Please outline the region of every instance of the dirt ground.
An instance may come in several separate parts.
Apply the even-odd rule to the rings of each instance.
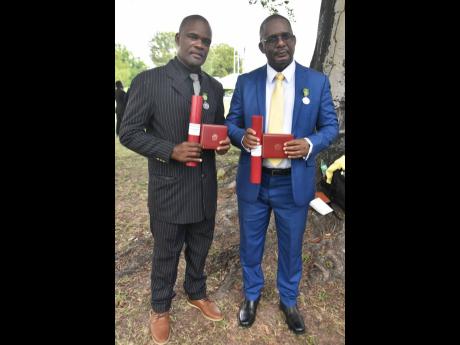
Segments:
[[[206,265],[208,293],[219,305],[224,315],[224,321],[214,322],[204,319],[198,310],[187,306],[183,286],[185,264],[183,253],[180,260],[175,291],[177,295],[173,301],[171,313],[172,333],[170,344],[249,345],[299,344],[316,345],[340,345],[345,343],[344,242],[344,213],[335,207],[336,215],[319,216],[310,209],[303,245],[303,276],[297,305],[304,317],[307,331],[305,335],[295,335],[288,329],[278,305],[279,300],[276,287],[277,245],[276,233],[272,221],[269,227],[266,240],[263,265],[265,278],[265,286],[255,322],[251,328],[243,329],[238,325],[236,316],[242,299],[242,282],[238,254],[239,230],[235,190],[235,178],[238,150],[233,147],[228,154],[217,158],[219,190],[215,234]],[[120,345],[141,345],[154,344],[150,337],[148,325],[150,304],[150,270],[153,242],[150,232],[147,204],[147,160],[121,146],[116,138],[115,142],[116,160],[116,194],[115,247],[116,251],[115,294],[115,344]]]

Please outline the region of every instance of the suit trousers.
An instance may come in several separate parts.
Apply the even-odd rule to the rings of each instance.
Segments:
[[[295,305],[298,294],[298,289],[302,273],[302,253],[303,235],[305,230],[308,206],[297,206],[293,200],[291,176],[273,176],[263,173],[258,199],[254,202],[248,202],[239,198],[238,202],[240,229],[240,257],[243,273],[244,292],[247,300],[255,300],[260,296],[264,283],[264,277],[262,269],[262,262],[266,233],[269,223],[272,209],[275,217],[278,246],[277,286],[281,302],[288,307]]]
[[[205,262],[213,237],[215,222],[215,218],[202,221],[197,223],[187,224],[174,224],[162,222],[154,219],[150,215],[150,227],[154,240],[151,277],[151,305],[153,310],[158,313],[164,312],[169,310],[171,306],[171,302],[175,295],[174,288],[177,276],[178,263],[182,249],[185,245],[184,253],[186,264],[184,284],[184,290],[191,299],[201,299],[206,297],[206,276],[204,272]]]

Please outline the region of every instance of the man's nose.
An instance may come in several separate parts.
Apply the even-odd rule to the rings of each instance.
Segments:
[[[281,45],[282,46],[286,45],[286,43],[283,39],[282,36],[278,35],[280,36],[277,36],[277,40],[276,45],[277,46]]]

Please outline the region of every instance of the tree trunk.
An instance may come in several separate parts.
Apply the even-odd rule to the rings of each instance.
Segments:
[[[322,158],[327,164],[331,164],[335,159],[344,154],[345,148],[345,48],[345,0],[322,0],[318,25],[318,30],[315,50],[309,67],[324,73],[328,76],[331,83],[331,92],[339,121],[340,129],[340,133],[337,139],[329,148],[318,155],[318,163]]]
[[[345,0],[323,0],[321,5],[316,44],[310,67],[328,75],[331,83],[331,91],[338,115],[341,131],[344,132],[345,128],[345,48],[345,7],[344,9]]]
[[[316,44],[310,67],[328,75],[331,85],[331,91],[340,126],[340,134],[330,147],[317,155],[317,167],[322,159],[328,166],[336,159],[345,153],[345,26],[345,0],[322,0]],[[345,250],[344,246],[345,222],[344,217],[339,221],[333,217],[318,216],[312,211],[312,217],[309,217],[313,232],[324,232],[328,229],[334,228],[336,234],[330,243],[319,243],[319,248],[316,257],[314,269],[310,271],[310,276],[314,277],[316,272],[321,274],[324,280],[334,277],[344,282]],[[316,172],[317,180],[317,190],[321,190],[319,185],[321,178],[321,173],[319,167]]]

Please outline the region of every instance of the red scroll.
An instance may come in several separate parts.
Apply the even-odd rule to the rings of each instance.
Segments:
[[[200,140],[200,132],[202,112],[202,106],[203,100],[202,96],[192,95],[191,105],[190,118],[188,134],[188,142],[194,142],[198,143]],[[198,162],[187,162],[185,165],[189,167],[196,167]]]
[[[256,135],[259,139],[261,145],[258,145],[256,149],[251,149],[250,177],[250,182],[254,184],[261,184],[262,158],[262,144],[263,146],[262,137],[262,132],[263,124],[262,126],[263,116],[261,115],[252,115],[252,124],[251,128],[256,131]]]

